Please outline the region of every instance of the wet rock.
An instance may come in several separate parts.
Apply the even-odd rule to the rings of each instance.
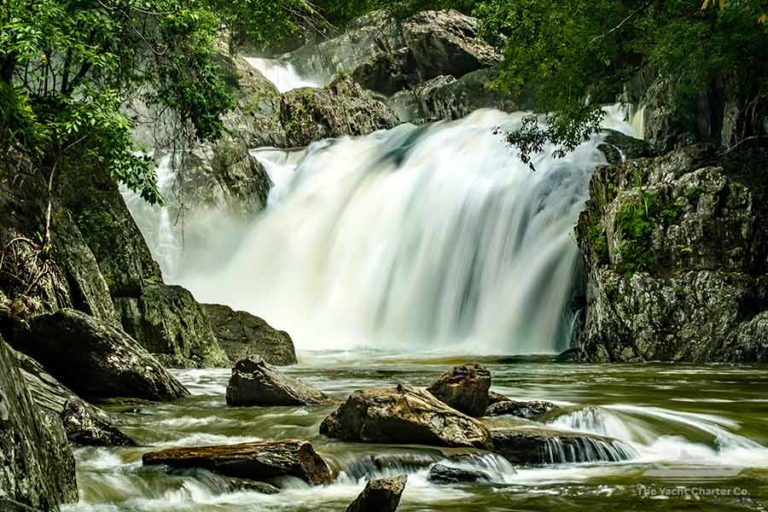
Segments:
[[[433,483],[438,484],[453,484],[472,483],[487,482],[491,481],[490,475],[478,468],[461,467],[444,462],[440,462],[432,466],[428,473],[428,480]]]
[[[187,395],[188,391],[157,362],[152,356],[133,339],[121,330],[75,310],[65,309],[53,314],[39,315],[31,320],[27,329],[19,331],[14,339],[15,348],[37,360],[60,382],[80,395],[89,399],[100,399],[118,397],[132,397],[150,400],[171,400]]]
[[[36,407],[26,387],[25,381],[16,366],[15,359],[0,336],[0,510],[57,510],[60,503],[76,502],[78,498],[73,454],[60,422]]]
[[[132,446],[136,443],[117,428],[108,414],[100,409],[84,401],[50,375],[38,362],[22,353],[14,350],[13,355],[15,359],[36,406],[52,416],[60,418],[67,437],[72,444],[88,446]]]
[[[266,481],[285,476],[296,477],[312,485],[329,484],[332,479],[332,474],[327,464],[314,450],[311,444],[305,441],[292,440],[270,441],[220,446],[192,447],[175,448],[143,454],[142,461],[144,465],[164,465],[177,469],[199,468],[223,475],[249,480]]]
[[[393,512],[397,509],[407,481],[407,475],[401,475],[393,477],[383,478],[368,481],[362,493],[349,505],[346,512]]]
[[[290,91],[283,96],[281,108],[281,121],[286,130],[287,142],[289,146],[305,146],[317,140],[345,135],[355,136],[368,134],[377,130],[393,128],[398,122],[397,117],[388,107],[362,90],[361,86],[348,77],[343,77],[336,80],[324,89],[303,88]]]
[[[115,303],[122,319],[123,328],[166,366],[186,368],[226,367],[230,364],[211,327],[210,322],[201,305],[197,302],[189,291],[179,286],[171,286],[160,283],[145,286],[137,298],[132,297],[116,298]]]
[[[298,380],[285,375],[267,363],[259,356],[250,356],[239,361],[234,365],[226,393],[227,404],[231,406],[279,406],[302,405],[327,405],[337,402],[321,391]]]
[[[636,453],[628,444],[614,439],[590,434],[537,428],[518,427],[518,428],[491,431],[494,446],[493,450],[514,464],[545,464],[591,462],[614,462],[631,459]]]
[[[551,402],[535,400],[531,401],[525,401],[505,400],[493,404],[488,407],[485,412],[485,416],[496,416],[509,415],[533,421],[539,421],[547,415],[551,411],[555,410],[557,406]]]
[[[768,216],[765,169],[768,156],[764,150],[736,151],[723,158],[714,154],[708,146],[692,146],[652,159],[631,160],[624,164],[597,168],[590,181],[590,199],[580,217],[577,229],[577,240],[585,259],[587,307],[579,345],[579,359],[594,361],[720,361],[735,357],[767,357],[765,352],[737,349],[758,333],[748,327],[758,314],[768,310],[768,295],[763,277],[768,269]],[[740,339],[735,332],[745,333]]]
[[[440,376],[427,390],[437,398],[451,407],[470,416],[477,417],[483,416],[488,404],[488,394],[491,383],[491,374],[485,367],[473,364],[456,367]]]
[[[512,400],[510,398],[502,394],[491,391],[489,391],[488,396],[488,402],[489,406],[499,402]]]
[[[622,163],[626,160],[653,157],[657,154],[652,145],[643,140],[628,136],[615,130],[604,130],[604,140],[597,148],[603,152],[609,164],[618,164]]]
[[[343,465],[342,471],[352,479],[357,480],[382,473],[391,474],[402,473],[409,474],[429,467],[436,462],[445,458],[445,454],[441,450],[417,447],[405,452],[389,452],[359,457],[349,463]]]
[[[330,437],[350,441],[415,444],[446,446],[489,448],[491,444],[489,432],[482,423],[449,407],[423,388],[415,388],[402,384],[393,389],[369,389],[357,391],[350,396],[345,403],[323,421],[319,432]]]
[[[208,317],[219,344],[233,363],[250,355],[257,355],[263,358],[266,363],[273,365],[291,365],[297,362],[293,341],[288,333],[273,328],[264,320],[246,312],[236,311],[224,305],[203,304],[204,309]]]

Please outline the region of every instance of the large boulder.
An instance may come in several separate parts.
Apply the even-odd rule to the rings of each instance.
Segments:
[[[440,376],[427,390],[437,398],[451,407],[465,414],[475,417],[483,416],[488,406],[489,396],[489,390],[491,383],[491,373],[485,368],[476,364],[470,364],[456,367]]]
[[[53,417],[60,418],[69,441],[75,445],[104,446],[132,446],[136,443],[117,428],[107,413],[83,400],[52,376],[36,361],[23,353],[14,351],[13,355],[36,406]]]
[[[46,511],[57,510],[60,503],[76,502],[78,498],[74,457],[59,420],[48,415],[34,405],[21,374],[15,364],[15,359],[0,336],[0,510],[6,511],[33,510]]]
[[[614,462],[628,460],[636,455],[634,450],[627,444],[611,438],[584,433],[553,430],[544,428],[516,427],[518,428],[492,430],[493,450],[514,464],[528,464],[532,465],[547,464],[594,462]]]
[[[400,384],[394,389],[369,389],[357,391],[348,397],[346,402],[323,421],[320,428],[321,434],[347,441],[386,443],[419,444],[440,446],[490,448],[491,442],[489,431],[482,423],[453,409],[440,401],[424,389]]]
[[[277,406],[334,404],[335,400],[319,390],[298,380],[285,375],[267,363],[259,356],[250,356],[239,361],[234,365],[226,393],[227,404],[233,406]]]
[[[115,304],[120,314],[124,330],[137,340],[167,367],[225,367],[229,365],[229,360],[216,339],[208,317],[189,291],[179,286],[172,286],[161,284],[146,285],[138,297],[123,297],[115,299]]]
[[[144,454],[142,460],[144,465],[164,465],[177,469],[201,468],[230,477],[259,481],[269,481],[276,478],[288,476],[298,478],[312,485],[329,484],[332,479],[332,473],[326,462],[317,454],[309,442],[296,440],[285,440],[248,443],[234,445],[174,448]]]
[[[257,355],[263,358],[266,363],[273,365],[291,365],[297,362],[293,341],[287,332],[275,329],[262,319],[243,311],[235,311],[225,305],[204,304],[203,306],[219,344],[233,363],[250,355]]]
[[[587,308],[579,346],[581,359],[596,361],[679,361],[766,360],[767,351],[747,348],[761,335],[765,322],[760,322],[757,315],[768,309],[768,291],[764,277],[768,268],[768,205],[766,201],[768,151],[747,148],[718,157],[708,146],[691,146],[654,159],[639,159],[598,168],[591,178],[589,199],[577,225],[577,240],[585,259]]]
[[[349,505],[346,512],[393,512],[397,510],[403,492],[407,481],[407,475],[400,475],[396,476],[369,480],[361,494]]]
[[[304,88],[290,91],[283,96],[281,108],[281,120],[286,132],[288,146],[305,146],[317,140],[345,135],[355,136],[368,134],[377,130],[392,128],[399,122],[396,115],[383,103],[373,98],[349,77],[343,77],[334,81],[327,87],[322,89]]]
[[[38,315],[31,320],[28,327],[18,329],[13,341],[14,347],[38,361],[57,379],[66,386],[87,399],[134,398],[153,400],[170,400],[188,395],[188,391],[172,376],[143,348],[133,339],[121,330],[78,311],[65,309],[52,314]]]

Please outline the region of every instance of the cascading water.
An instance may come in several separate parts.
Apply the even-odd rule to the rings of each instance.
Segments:
[[[300,76],[292,63],[274,59],[250,57],[245,59],[251,66],[258,70],[271,82],[275,85],[279,92],[283,93],[294,89],[306,87],[323,87],[320,81]]]
[[[572,230],[587,195],[588,180],[593,169],[605,160],[594,139],[562,159],[552,159],[547,151],[535,160],[535,172],[528,168],[498,132],[519,126],[523,114],[506,114],[496,111],[479,111],[464,120],[418,128],[410,124],[357,139],[345,138],[313,145],[285,180],[290,161],[279,151],[260,151],[256,155],[274,175],[273,205],[252,225],[236,254],[218,270],[180,278],[202,301],[225,302],[263,317],[279,327],[290,331],[300,348],[346,348],[358,345],[391,349],[401,346],[426,350],[453,344],[460,350],[491,353],[548,353],[567,347],[572,312],[569,306],[578,257]]]

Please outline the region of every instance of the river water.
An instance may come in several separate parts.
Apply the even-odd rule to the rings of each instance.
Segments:
[[[546,358],[480,358],[493,374],[493,390],[515,398],[552,400],[562,406],[562,413],[548,420],[548,426],[613,436],[629,443],[638,454],[630,461],[618,463],[572,464],[515,468],[500,459],[489,459],[485,468],[494,480],[488,484],[437,485],[427,482],[425,469],[411,469],[400,511],[534,510],[543,511],[643,510],[764,511],[768,497],[768,401],[764,391],[768,386],[768,372],[758,367],[664,365],[589,365],[558,363]],[[319,425],[333,407],[230,408],[225,405],[224,393],[230,370],[175,370],[194,395],[179,402],[111,408],[126,432],[143,445],[139,448],[84,448],[77,451],[81,503],[68,511],[179,511],[343,510],[363,488],[365,478],[383,473],[366,461],[373,453],[414,453],[426,458],[440,458],[438,450],[429,447],[368,445],[332,441],[318,434]],[[227,480],[205,472],[170,473],[159,467],[141,467],[141,453],[171,446],[217,444],[287,438],[310,439],[318,451],[340,474],[334,484],[312,488],[296,481],[284,482],[285,490],[274,495],[228,490]],[[285,370],[341,399],[358,388],[395,385],[400,382],[424,386],[450,366],[478,358],[388,355],[381,353],[326,352],[300,354],[301,364]],[[509,416],[483,419],[491,428],[529,423]],[[714,493],[731,493],[727,496],[707,495]]]

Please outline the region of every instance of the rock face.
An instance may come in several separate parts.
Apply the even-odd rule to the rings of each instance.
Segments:
[[[116,306],[121,315],[123,328],[129,334],[141,342],[144,347],[161,361],[164,365],[172,367],[226,367],[230,362],[218,343],[211,327],[210,322],[202,307],[196,302],[191,293],[182,287],[161,284],[146,285],[138,298],[128,297],[114,299]]]
[[[368,481],[363,491],[347,508],[347,512],[394,512],[398,508],[407,480],[406,474],[393,477],[383,478]]]
[[[28,328],[18,332],[14,339],[15,348],[39,361],[55,378],[80,395],[89,399],[103,399],[120,397],[153,400],[167,400],[179,398],[188,394],[187,390],[158,363],[153,357],[134,340],[119,329],[74,310],[66,309],[53,314],[39,315],[31,320]]]
[[[438,378],[427,390],[442,402],[459,411],[470,416],[477,417],[483,416],[488,405],[489,397],[489,390],[491,383],[491,374],[485,367],[474,364],[455,367]]]
[[[177,469],[200,468],[231,477],[260,481],[268,481],[278,477],[289,476],[298,478],[312,485],[318,485],[330,483],[332,479],[332,474],[327,464],[315,451],[309,442],[295,440],[248,443],[235,445],[167,449],[162,451],[146,453],[142,458],[143,465],[165,465]]]
[[[50,375],[37,361],[19,352],[13,352],[17,364],[37,408],[53,416],[61,419],[67,437],[72,444],[94,446],[130,446],[135,445],[134,441],[116,427],[107,413],[84,401]]]
[[[558,407],[551,402],[534,400],[535,401],[525,401],[503,400],[490,405],[485,412],[485,416],[494,416],[509,415],[518,417],[533,421],[539,421],[547,415],[550,411],[554,410]]]
[[[268,364],[259,356],[250,356],[239,361],[234,365],[226,393],[227,404],[233,406],[280,406],[333,404],[335,400],[319,390],[291,377],[284,375]]]
[[[596,361],[640,361],[655,360],[678,361],[765,360],[765,323],[759,314],[768,309],[768,290],[763,277],[768,269],[768,216],[766,203],[765,150],[746,149],[718,158],[705,146],[692,146],[655,159],[640,159],[596,169],[590,184],[590,197],[577,225],[577,241],[584,256],[587,279],[587,312],[579,346],[581,359]]]
[[[449,407],[424,389],[411,387],[406,385],[400,385],[393,389],[370,389],[357,391],[350,396],[345,403],[323,421],[319,432],[330,437],[350,441],[387,443],[420,444],[442,446],[487,448],[491,446],[490,435],[486,427],[476,420]]]
[[[286,132],[288,146],[305,146],[316,140],[345,135],[364,135],[380,129],[393,128],[397,123],[397,117],[385,104],[374,99],[349,77],[338,78],[325,89],[304,88],[290,91],[283,96],[281,108],[281,120]]]
[[[58,504],[78,501],[78,497],[75,473],[75,461],[60,422],[35,407],[13,357],[4,340],[0,336],[0,510],[24,510],[28,508],[44,511],[58,510]]]
[[[616,462],[630,459],[636,454],[630,446],[614,439],[589,434],[534,428],[519,427],[512,429],[491,431],[495,452],[501,455],[514,464],[544,464],[594,462]]]
[[[246,312],[236,311],[224,305],[203,304],[204,310],[208,317],[219,344],[233,363],[250,355],[258,355],[268,364],[280,366],[293,364],[297,362],[293,341],[288,333],[273,328],[264,320]]]

